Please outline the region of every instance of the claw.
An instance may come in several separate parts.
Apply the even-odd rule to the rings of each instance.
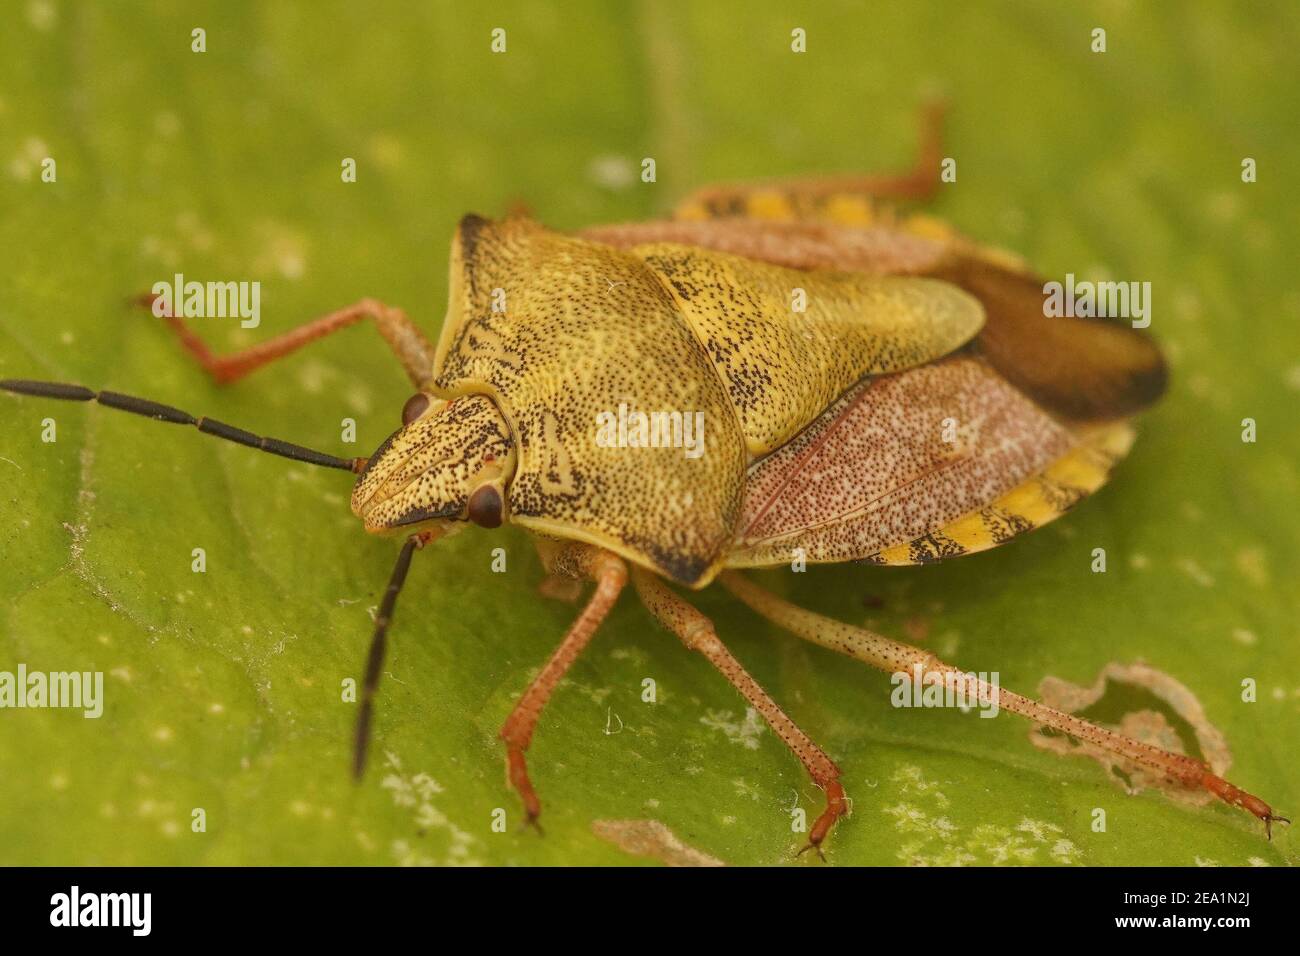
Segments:
[[[815,851],[817,855],[823,863],[828,862],[819,842],[815,843],[810,839],[795,855],[796,859],[801,856],[805,852],[811,849]]]

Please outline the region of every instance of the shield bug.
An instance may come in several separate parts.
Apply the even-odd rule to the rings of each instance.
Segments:
[[[367,459],[341,459],[119,393],[27,380],[0,381],[3,390],[46,398],[88,401],[174,423],[293,459],[357,473],[350,507],[368,531],[404,542],[376,618],[356,724],[354,773],[364,770],[374,700],[394,608],[415,551],[468,526],[519,525],[533,534],[550,574],[594,582],[594,592],[501,728],[508,776],[531,823],[541,812],[524,757],[543,706],[629,582],[652,614],[721,672],[794,752],[827,799],[804,847],[817,849],[849,806],[837,766],[778,706],[730,653],[709,620],[669,585],[698,590],[716,581],[755,611],[799,636],[882,669],[954,686],[1191,789],[1206,791],[1270,824],[1284,818],[1195,759],[1163,750],[965,674],[919,649],[793,606],[748,581],[739,570],[807,561],[921,564],[989,549],[1057,518],[1102,485],[1134,439],[1130,418],[1161,396],[1167,375],[1160,351],[1140,330],[1110,319],[1043,316],[1043,284],[1018,258],[977,245],[931,217],[901,214],[894,203],[927,197],[939,171],[938,116],[931,113],[916,170],[906,175],[719,187],[695,193],[667,220],[557,233],[526,218],[463,218],[452,241],[449,308],[435,349],[403,312],[369,299],[236,354],[216,356],[178,318],[168,318],[183,346],[218,382],[231,382],[338,329],[369,318],[399,358],[416,391],[401,411],[401,426]]]

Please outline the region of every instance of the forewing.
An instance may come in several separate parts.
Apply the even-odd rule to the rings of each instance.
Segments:
[[[889,227],[846,228],[825,222],[773,221],[743,219],[665,220],[592,226],[578,231],[581,237],[624,248],[654,243],[673,243],[715,250],[796,269],[825,269],[866,272],[875,275],[922,274],[939,266],[948,255],[947,245],[930,234],[933,230],[917,233]]]
[[[689,246],[654,244],[632,249],[660,279],[717,370],[740,420],[749,454],[757,456],[774,450],[822,413],[827,406],[865,376],[902,371],[943,357],[972,339],[983,323],[983,310],[976,299],[951,284],[931,279],[830,271],[807,272]]]
[[[1003,251],[975,245],[932,216],[915,215],[895,221],[875,214],[867,227],[849,215],[831,218],[856,225],[840,226],[827,221],[710,218],[698,221],[667,221],[593,227],[582,234],[609,244],[628,247],[639,243],[665,241],[687,243],[801,270],[861,271],[875,275],[924,275],[954,283],[978,298],[987,318],[976,344],[1000,373],[1050,410],[1077,421],[1108,420],[1133,414],[1157,400],[1166,388],[1167,370],[1158,346],[1147,334],[1120,320],[1097,317],[1045,316],[1044,281],[1030,273],[1018,258]]]
[[[977,358],[962,355],[906,372],[865,381],[839,400],[798,437],[750,468],[737,534],[727,564],[738,567],[788,563],[801,557],[812,563],[866,559],[896,545],[910,543],[998,500],[1069,452],[1078,438]]]
[[[945,558],[984,551],[1055,520],[1105,484],[1114,466],[1127,454],[1136,435],[1128,421],[1120,420],[1079,428],[1075,443],[1066,453],[995,500],[935,530],[867,556],[866,561],[881,565],[907,565],[928,563]]]

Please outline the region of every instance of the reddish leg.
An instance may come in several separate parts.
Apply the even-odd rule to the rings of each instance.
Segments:
[[[537,676],[522,695],[501,729],[500,736],[507,746],[507,778],[522,799],[527,824],[535,824],[541,809],[539,800],[529,778],[525,755],[542,710],[560,680],[588,643],[622,591],[627,579],[627,570],[622,560],[612,554],[588,545],[570,545],[555,547],[550,553],[549,572],[594,580],[596,588],[583,610]]]
[[[916,160],[912,168],[904,173],[783,179],[745,184],[727,183],[702,188],[693,193],[680,204],[677,214],[697,218],[749,217],[753,211],[746,208],[746,201],[757,193],[783,195],[797,217],[799,210],[816,205],[817,201],[836,196],[859,196],[865,198],[901,199],[922,201],[931,198],[939,186],[942,155],[942,133],[945,104],[937,100],[922,108],[920,124],[920,141]]]
[[[847,798],[839,781],[840,771],[834,763],[781,709],[734,657],[718,638],[713,623],[695,608],[684,601],[655,576],[641,569],[633,569],[632,578],[638,594],[645,605],[662,623],[677,634],[688,648],[700,653],[709,660],[763,717],[801,762],[815,784],[826,793],[827,806],[813,824],[807,843],[799,852],[813,849],[823,858],[822,843],[837,821],[848,809]]]
[[[215,355],[180,316],[160,315],[175,331],[182,345],[219,384],[233,382],[262,366],[287,355],[307,344],[367,318],[372,319],[381,334],[397,356],[412,383],[419,389],[431,376],[434,349],[415,324],[400,310],[371,299],[363,299],[358,303],[317,318],[275,337],[242,350],[224,355]],[[148,293],[135,301],[151,308],[157,297]]]
[[[1001,708],[1109,751],[1156,772],[1184,788],[1205,790],[1231,805],[1245,809],[1263,821],[1271,839],[1271,822],[1291,822],[1275,813],[1267,803],[1214,775],[1205,763],[1180,754],[1172,753],[990,684],[940,661],[932,654],[866,630],[818,615],[782,600],[732,571],[721,575],[720,584],[755,611],[799,637],[855,658],[886,672],[910,674],[919,667],[923,681],[962,683],[970,696],[983,702],[995,700]]]

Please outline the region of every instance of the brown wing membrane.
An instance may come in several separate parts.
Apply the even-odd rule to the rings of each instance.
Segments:
[[[1007,380],[1053,411],[1076,420],[1100,420],[1127,416],[1155,402],[1166,388],[1167,372],[1162,355],[1152,339],[1124,322],[1107,318],[1044,316],[1043,280],[972,257],[955,257],[925,274],[950,281],[976,296],[986,308],[987,320],[975,346]]]

